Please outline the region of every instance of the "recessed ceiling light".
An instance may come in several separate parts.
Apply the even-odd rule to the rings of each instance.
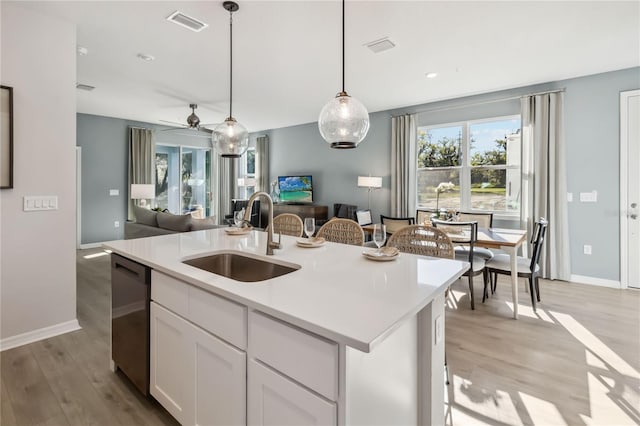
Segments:
[[[205,23],[197,19],[187,15],[179,11],[176,11],[166,18],[169,21],[186,28],[195,32],[199,32],[209,26]]]
[[[429,72],[425,74],[427,78],[432,79],[437,77],[438,75],[438,73],[436,72]]]
[[[138,53],[137,56],[140,59],[146,61],[152,61],[156,58],[153,56],[148,54],[142,53]]]
[[[375,53],[379,53],[393,48],[396,45],[392,41],[387,38],[389,37],[385,37],[365,44],[363,44]]]

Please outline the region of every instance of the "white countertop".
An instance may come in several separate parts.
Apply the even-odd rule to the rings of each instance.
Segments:
[[[468,269],[468,263],[450,260],[424,257],[402,253],[395,261],[379,262],[366,259],[361,253],[369,248],[330,243],[316,248],[303,248],[296,246],[294,237],[282,236],[282,249],[275,250],[275,256],[265,256],[266,232],[254,231],[242,236],[229,236],[222,228],[128,240],[110,241],[103,245],[119,254],[209,291],[261,311],[332,340],[366,352],[427,305]],[[277,263],[291,263],[302,266],[299,270],[273,279],[254,283],[239,282],[181,263],[187,259],[229,250],[236,250],[250,256]]]

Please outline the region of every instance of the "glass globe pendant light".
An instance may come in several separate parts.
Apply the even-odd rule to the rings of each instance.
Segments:
[[[230,13],[230,84],[229,117],[222,123],[217,126],[213,129],[212,139],[214,147],[222,157],[229,158],[240,158],[246,151],[249,145],[248,130],[235,119],[232,114],[232,33],[232,13],[239,10],[239,5],[232,1],[225,1],[222,6]]]
[[[325,141],[330,144],[331,148],[345,149],[354,148],[363,140],[367,133],[370,125],[368,112],[362,103],[356,99],[348,95],[345,89],[345,0],[342,3],[342,91],[337,94],[335,98],[329,101],[321,110],[318,122],[319,131]]]

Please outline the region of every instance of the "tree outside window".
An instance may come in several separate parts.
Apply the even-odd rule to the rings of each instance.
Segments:
[[[520,195],[520,116],[514,116],[442,126],[419,127],[417,137],[417,204],[419,208],[435,209],[438,195],[436,189],[442,183],[453,182],[454,189],[439,194],[438,206],[447,210],[480,211],[489,211],[506,214],[515,214],[519,211]]]

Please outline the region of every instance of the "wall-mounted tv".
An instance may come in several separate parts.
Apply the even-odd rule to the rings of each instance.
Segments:
[[[278,176],[278,183],[280,194],[280,202],[287,203],[312,203],[313,201],[312,176],[308,175],[304,176]]]

